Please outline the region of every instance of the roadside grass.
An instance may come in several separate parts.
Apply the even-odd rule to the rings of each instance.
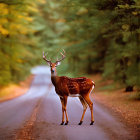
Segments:
[[[140,137],[140,101],[138,97],[140,96],[140,95],[137,91],[129,92],[125,92],[125,89],[118,85],[113,83],[114,82],[109,80],[107,81],[103,81],[101,77],[101,75],[95,75],[91,77],[95,83],[95,89],[92,95],[93,95],[93,98],[98,102],[104,105],[109,108],[113,111],[119,114],[127,125],[134,129],[136,134],[135,133],[136,137]]]
[[[136,92],[130,95],[129,98],[131,100],[140,100],[140,91],[138,92]]]
[[[34,77],[33,75],[30,75],[27,79],[23,81],[18,84],[11,84],[6,87],[1,88],[0,91],[0,102],[1,102],[14,98],[22,95],[27,92]]]
[[[13,93],[14,90],[18,88],[18,85],[13,84],[9,84],[11,85],[8,85],[8,87],[5,87],[0,90],[0,98],[4,98],[4,97],[12,95],[10,94]]]
[[[103,91],[106,90],[114,90],[115,89],[115,85],[113,84],[108,84],[110,85],[106,85],[104,86],[99,88],[99,90]]]

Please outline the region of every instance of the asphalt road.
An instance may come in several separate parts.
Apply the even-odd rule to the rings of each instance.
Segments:
[[[0,140],[59,140],[134,140],[134,138],[128,130],[127,128],[116,115],[112,113],[108,110],[94,101],[92,98],[94,105],[94,115],[95,121],[94,125],[90,125],[90,111],[88,108],[85,115],[84,122],[80,127],[78,124],[80,120],[82,113],[82,105],[77,97],[68,97],[68,103],[67,108],[69,119],[69,125],[65,126],[65,125],[61,126],[61,105],[60,100],[55,91],[50,79],[50,73],[49,68],[44,66],[40,66],[33,69],[32,72],[36,75],[28,92],[25,94],[17,98],[1,103],[0,104]]]

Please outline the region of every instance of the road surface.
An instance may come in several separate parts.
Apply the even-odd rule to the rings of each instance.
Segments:
[[[31,71],[36,75],[28,92],[25,94],[17,98],[1,103],[0,104],[0,140],[134,140],[133,136],[129,132],[124,124],[120,122],[120,120],[106,109],[101,106],[92,99],[94,103],[94,115],[95,121],[94,125],[90,126],[90,110],[88,109],[85,115],[84,122],[80,127],[78,124],[80,120],[82,113],[82,105],[77,97],[68,97],[68,103],[67,108],[69,119],[69,125],[65,126],[65,125],[61,126],[61,107],[60,100],[56,93],[55,93],[53,85],[51,84],[50,75],[50,71],[48,67],[42,66],[38,66]]]

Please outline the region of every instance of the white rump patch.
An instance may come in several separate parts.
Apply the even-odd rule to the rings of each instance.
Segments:
[[[92,87],[92,88],[91,92],[95,87],[94,84]]]
[[[92,91],[95,87],[95,83],[92,81],[93,84],[92,89]]]
[[[92,92],[95,87],[95,85],[93,85],[91,90],[90,93],[92,93]],[[94,84],[95,84],[93,81],[91,82]]]

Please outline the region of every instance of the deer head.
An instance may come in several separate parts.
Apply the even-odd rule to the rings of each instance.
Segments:
[[[50,67],[51,71],[51,73],[55,73],[56,72],[56,68],[59,64],[60,66],[61,61],[65,58],[65,51],[63,49],[63,54],[61,51],[60,53],[62,57],[60,58],[62,59],[58,59],[58,57],[55,63],[50,62],[52,61],[51,60],[46,58],[47,53],[46,56],[44,52],[43,53],[43,58],[47,63]]]

